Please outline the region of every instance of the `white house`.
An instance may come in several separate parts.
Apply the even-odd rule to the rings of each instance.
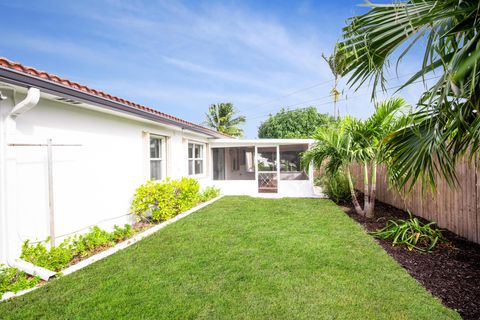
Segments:
[[[313,141],[305,139],[269,139],[247,140],[235,139],[215,131],[56,76],[0,58],[0,263],[6,263],[19,256],[22,242],[27,239],[34,241],[43,240],[52,234],[57,243],[67,236],[87,231],[90,226],[97,225],[107,229],[130,221],[129,212],[130,202],[135,188],[149,179],[179,178],[185,176],[197,178],[202,187],[213,185],[219,187],[224,194],[255,195],[270,193],[279,196],[313,196],[313,177],[299,169],[299,154],[307,149]]]

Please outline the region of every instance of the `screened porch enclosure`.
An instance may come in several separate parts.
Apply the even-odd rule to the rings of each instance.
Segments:
[[[253,184],[248,184],[251,193],[279,193],[279,189],[296,188],[295,184],[289,184],[285,181],[298,181],[297,185],[304,185],[309,182],[309,176],[301,166],[301,157],[302,153],[308,150],[308,144],[279,145],[241,146],[217,147],[212,147],[213,180],[218,182],[225,181],[232,181],[231,188],[233,181],[245,181],[245,183],[237,185],[243,187],[247,186],[246,182],[250,180]]]

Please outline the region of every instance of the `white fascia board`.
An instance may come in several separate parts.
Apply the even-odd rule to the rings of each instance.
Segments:
[[[287,145],[294,145],[305,144],[310,145],[316,141],[313,139],[211,139],[211,145],[213,148],[220,147],[229,147],[252,146],[266,146]]]

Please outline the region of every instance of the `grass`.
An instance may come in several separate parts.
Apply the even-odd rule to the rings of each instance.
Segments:
[[[174,319],[433,319],[461,319],[457,313],[445,307],[414,280],[392,259],[354,222],[330,201],[315,199],[257,199],[246,197],[226,197],[192,215],[173,224],[131,247],[75,273],[52,282],[33,292],[0,305],[0,319],[33,318]]]

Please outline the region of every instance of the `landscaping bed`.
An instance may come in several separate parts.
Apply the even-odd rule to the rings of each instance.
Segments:
[[[67,238],[61,243],[54,247],[49,246],[49,237],[44,241],[32,243],[28,239],[23,243],[20,258],[39,267],[58,273],[59,275],[71,273],[89,264],[128,246],[139,240],[154,231],[165,226],[167,221],[171,222],[175,216],[183,214],[196,206],[200,207],[220,195],[220,189],[208,187],[201,191],[198,182],[194,179],[186,178],[179,180],[168,180],[161,182],[149,181],[137,188],[132,205],[132,213],[136,218],[137,222],[132,225],[126,224],[122,227],[115,225],[111,233],[96,226],[92,226],[87,233]],[[9,299],[17,294],[21,295],[35,287],[39,287],[47,283],[36,276],[32,276],[15,268],[0,265],[0,299]],[[81,262],[86,262],[79,266],[75,266]],[[105,254],[100,254],[108,250]]]
[[[447,240],[446,244],[441,242],[430,253],[426,253],[414,250],[410,252],[405,246],[392,246],[390,241],[381,239],[375,239],[386,251],[391,256],[428,290],[434,295],[442,300],[445,305],[458,311],[464,319],[480,319],[480,245],[476,244],[445,230],[443,234]],[[353,206],[349,204],[340,204],[341,208],[353,219],[359,223],[368,231],[374,231],[384,227],[388,219],[408,219],[408,213],[402,210],[378,201],[375,208],[375,218],[366,218],[355,213]],[[419,217],[421,221],[426,222],[426,220]]]

